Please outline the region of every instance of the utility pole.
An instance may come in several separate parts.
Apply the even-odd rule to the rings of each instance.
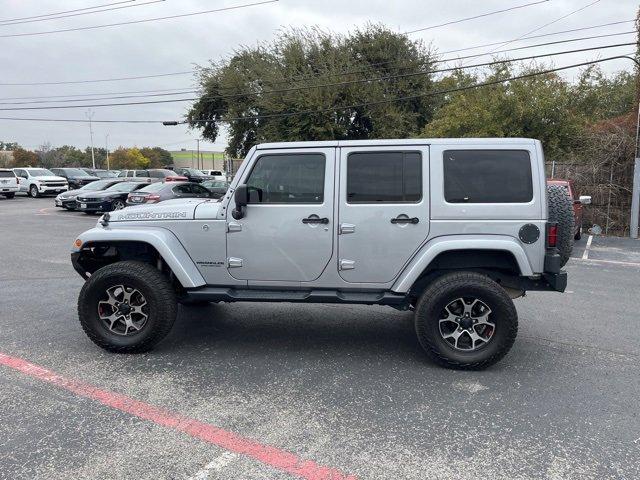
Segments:
[[[200,155],[200,139],[198,138],[196,139],[197,143],[197,168],[200,169],[200,162],[201,164]]]
[[[93,141],[92,120],[93,116],[95,112],[90,109],[85,113],[89,121],[90,132],[91,144],[92,166],[93,169],[97,168],[96,167],[95,163],[94,146]]]
[[[639,232],[640,208],[640,68],[638,63],[640,60],[640,31],[637,36],[638,43],[635,58],[636,66],[635,70],[636,74],[636,86],[635,105],[638,109],[637,113],[636,134],[636,140],[634,152],[634,168],[632,194],[630,226],[630,237],[637,240]],[[637,13],[635,24],[636,30],[640,25],[640,8]]]
[[[105,140],[106,158],[107,170],[110,170],[109,161],[109,145],[108,147],[109,134],[106,134],[105,136]]]

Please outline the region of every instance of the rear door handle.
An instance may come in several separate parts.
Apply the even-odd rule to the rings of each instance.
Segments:
[[[404,216],[399,216],[391,219],[391,223],[394,224],[406,223],[415,224],[419,223],[419,218],[415,217],[411,218]]]
[[[325,217],[321,218],[314,214],[315,215],[310,215],[309,217],[305,218],[302,219],[302,223],[307,224],[327,224],[329,223],[329,219]]]

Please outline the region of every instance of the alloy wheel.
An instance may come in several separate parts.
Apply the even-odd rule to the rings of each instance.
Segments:
[[[140,331],[146,325],[148,318],[148,309],[147,302],[144,296],[139,290],[129,286],[123,285],[117,285],[109,288],[105,291],[105,299],[98,301],[98,315],[104,326],[110,331],[115,334],[125,336],[132,335]]]
[[[487,345],[493,337],[495,332],[495,323],[489,318],[492,312],[488,305],[478,298],[470,297],[460,297],[448,303],[442,311],[439,321],[439,332],[443,339],[453,348],[464,351],[475,351]]]

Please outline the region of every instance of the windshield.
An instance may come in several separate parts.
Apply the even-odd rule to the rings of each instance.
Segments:
[[[27,169],[27,170],[31,176],[37,177],[46,176],[55,176],[50,170],[46,169]]]
[[[201,171],[193,168],[186,168],[185,171],[189,172],[190,175],[197,176],[202,176],[205,174]]]
[[[139,192],[144,193],[148,193],[161,191],[164,187],[165,188],[166,184],[161,182],[151,184],[139,190]]]
[[[88,173],[80,169],[76,168],[70,168],[62,170],[68,175],[73,176],[86,176],[89,174]]]
[[[141,184],[137,182],[125,182],[121,183],[118,183],[106,189],[105,191],[120,192],[130,192],[134,190],[140,186]]]
[[[113,184],[113,180],[99,180],[90,183],[81,188],[81,190],[88,191],[97,191],[105,189],[109,185]]]

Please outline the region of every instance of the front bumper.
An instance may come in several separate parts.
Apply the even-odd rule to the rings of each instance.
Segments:
[[[112,207],[112,201],[92,202],[83,202],[82,200],[76,199],[76,210],[87,212],[107,212],[111,211]]]
[[[38,185],[38,189],[41,194],[56,193],[60,193],[64,192],[68,190],[68,186],[56,186],[42,185]]]

